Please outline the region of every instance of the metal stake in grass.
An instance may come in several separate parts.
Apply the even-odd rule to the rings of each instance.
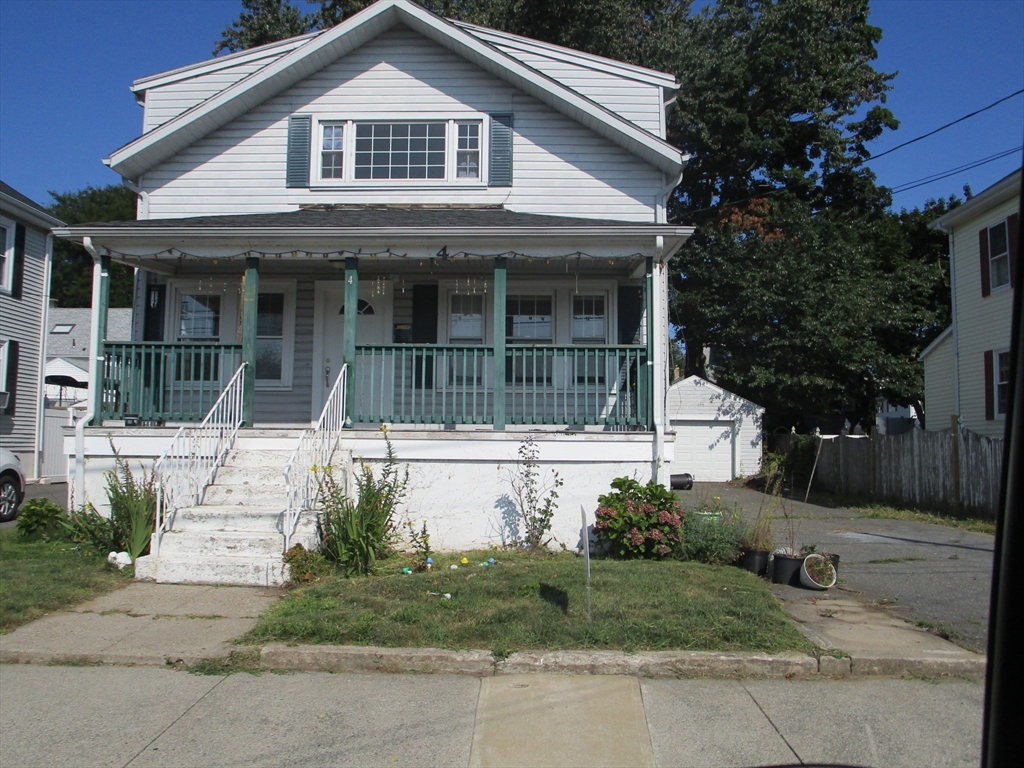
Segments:
[[[581,535],[583,543],[585,563],[586,565],[586,585],[587,607],[587,618],[589,623],[591,620],[591,569],[589,536],[585,509],[581,504],[581,518],[582,524]]]

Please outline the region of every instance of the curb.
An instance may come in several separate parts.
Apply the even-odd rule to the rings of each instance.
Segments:
[[[762,679],[904,677],[983,679],[985,673],[986,657],[919,658],[824,656],[819,658],[799,653],[770,654],[751,652],[730,653],[663,651],[628,653],[613,651],[520,652],[498,661],[490,651],[478,650],[411,649],[356,646],[295,646],[273,644],[263,647],[260,657],[262,666],[280,671],[362,672],[459,674],[478,677],[534,673],[588,675],[623,675],[652,678],[758,678]]]
[[[102,652],[86,653],[0,650],[0,664],[32,664],[78,666],[148,666],[163,667],[179,665],[189,665],[210,659],[209,655],[196,654],[173,657],[161,654],[131,654]]]

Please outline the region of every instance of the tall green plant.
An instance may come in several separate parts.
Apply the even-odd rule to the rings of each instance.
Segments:
[[[155,524],[156,496],[155,475],[144,468],[139,479],[132,472],[127,461],[121,457],[111,441],[115,462],[114,469],[105,473],[107,496],[110,504],[114,544],[128,552],[133,562],[147,552]]]
[[[405,495],[408,482],[408,469],[399,466],[386,428],[382,428],[386,443],[386,460],[378,478],[369,465],[362,461],[355,479],[357,492],[355,501],[349,498],[345,488],[336,480],[332,467],[313,467],[319,487],[322,510],[317,517],[317,532],[320,551],[327,560],[337,563],[348,575],[366,575],[373,570],[378,559],[388,551],[394,538],[396,511]]]
[[[538,459],[539,451],[533,437],[529,436],[520,445],[518,452],[519,461],[515,468],[509,472],[509,483],[511,487],[511,498],[521,521],[523,533],[519,544],[527,549],[536,550],[548,542],[544,539],[550,531],[558,497],[558,489],[563,483],[557,471],[552,470],[550,479],[546,481],[542,480]]]

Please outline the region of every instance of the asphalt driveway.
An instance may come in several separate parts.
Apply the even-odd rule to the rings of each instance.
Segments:
[[[813,544],[818,550],[840,554],[840,585],[892,609],[909,619],[937,625],[959,635],[958,643],[983,652],[986,646],[994,541],[993,536],[928,523],[866,518],[854,511],[786,500],[785,505],[791,516],[796,547]],[[729,484],[703,483],[680,495],[685,503],[701,496],[720,497],[720,502],[751,520],[761,507],[767,509],[773,499],[760,492]],[[776,546],[789,545],[789,526],[777,508],[773,529]],[[815,594],[809,591],[786,587],[778,592],[783,599],[799,599]]]

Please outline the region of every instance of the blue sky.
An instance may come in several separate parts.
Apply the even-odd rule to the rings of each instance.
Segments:
[[[73,191],[88,185],[118,183],[120,178],[100,163],[102,157],[139,135],[142,113],[128,89],[133,79],[209,58],[214,42],[240,11],[240,0],[0,0],[0,178],[39,203],[49,204],[48,190]],[[873,0],[871,21],[883,29],[876,69],[899,73],[887,103],[902,123],[900,130],[886,134],[871,147],[875,155],[1024,88],[1024,0]],[[1024,98],[1023,94],[961,124],[870,163],[882,183],[893,188],[1021,146],[1024,141]],[[894,196],[894,208],[921,206],[926,199],[961,193],[966,183],[977,193],[1012,171],[1022,163],[1020,150],[1010,156]]]

